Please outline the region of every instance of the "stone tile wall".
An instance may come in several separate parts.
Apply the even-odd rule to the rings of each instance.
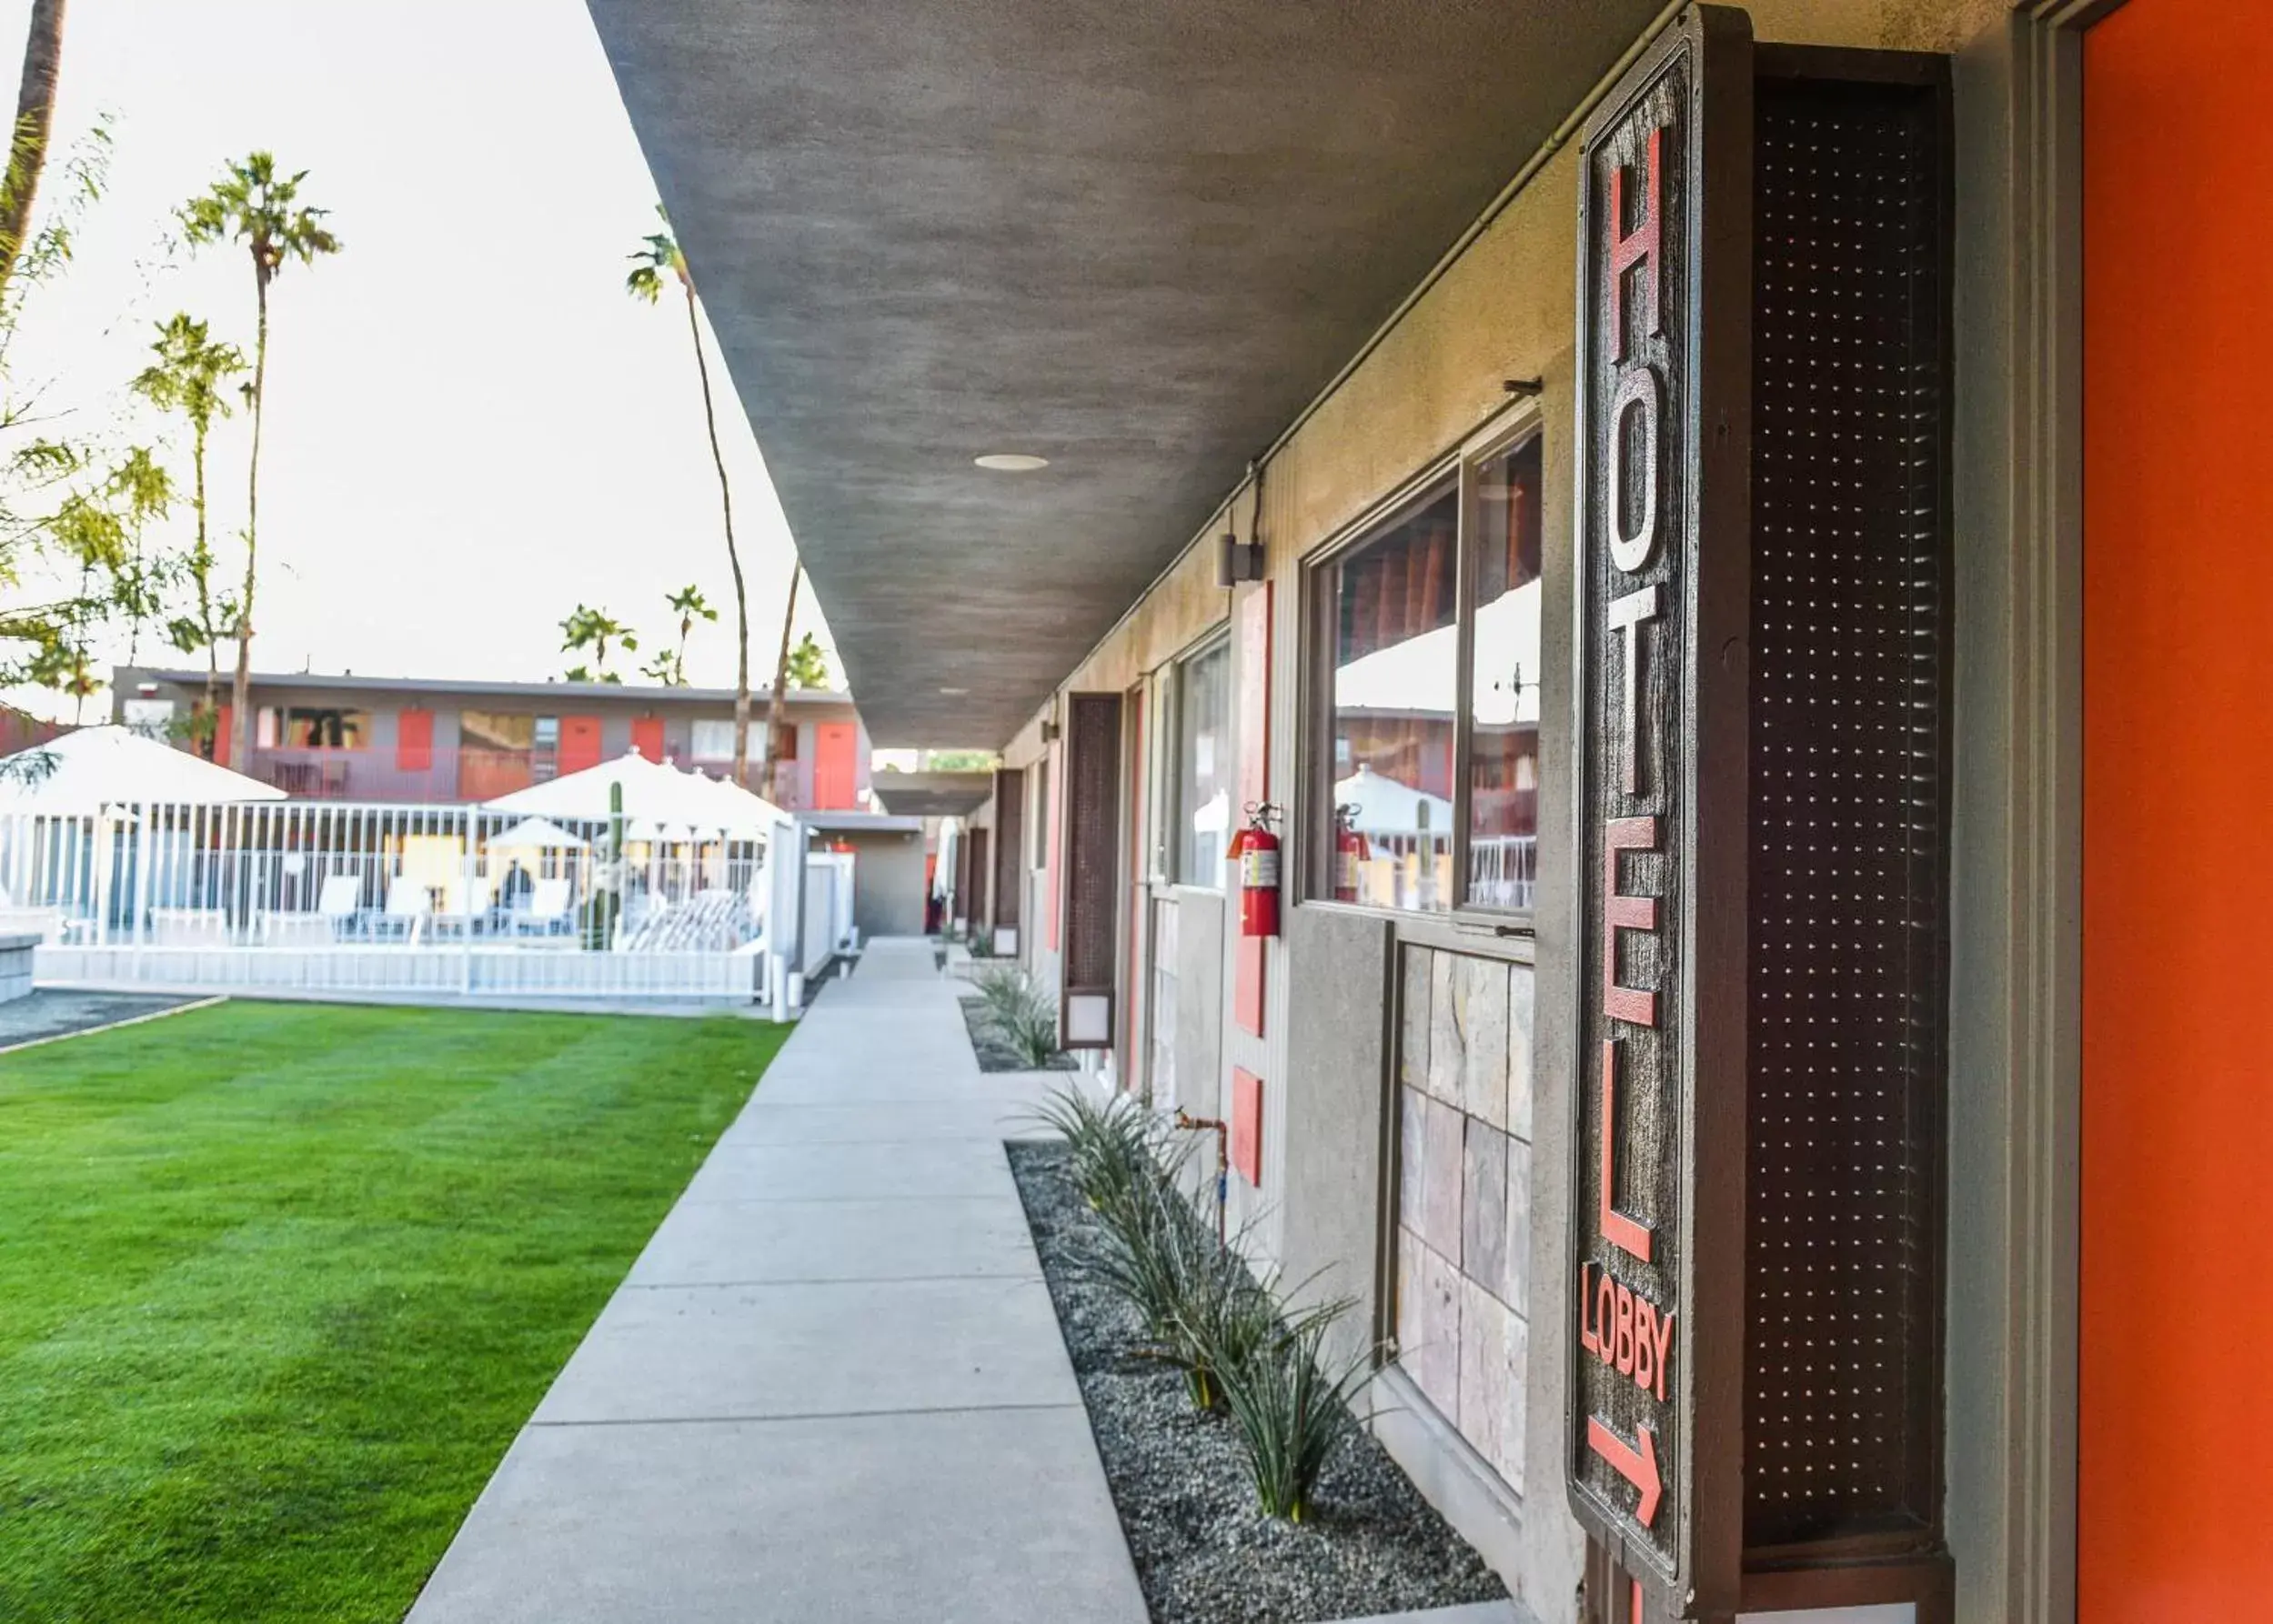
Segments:
[[[1399,1361],[1430,1401],[1519,1496],[1524,1490],[1533,1098],[1533,971],[1525,966],[1423,947],[1403,948],[1403,1018],[1397,1063],[1399,1119],[1396,1324]]]

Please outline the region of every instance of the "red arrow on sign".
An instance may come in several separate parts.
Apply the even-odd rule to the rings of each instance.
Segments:
[[[1641,1492],[1635,1517],[1644,1528],[1651,1527],[1661,1498],[1662,1489],[1653,1431],[1647,1428],[1638,1429],[1639,1449],[1628,1445],[1599,1418],[1588,1418],[1587,1445]]]

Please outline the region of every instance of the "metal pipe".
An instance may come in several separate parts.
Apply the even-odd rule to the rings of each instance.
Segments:
[[[1227,1246],[1228,1144],[1228,1123],[1220,1119],[1192,1118],[1179,1108],[1176,1117],[1177,1128],[1186,1131],[1213,1130],[1216,1138],[1217,1154],[1215,1190],[1218,1211],[1218,1246]]]

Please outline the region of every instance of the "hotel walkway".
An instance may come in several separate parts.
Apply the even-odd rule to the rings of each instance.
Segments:
[[[411,1624],[590,1624],[890,1620],[1143,1624],[1145,1609],[1001,1144],[1035,1095],[1033,1078],[981,1074],[964,1037],[955,995],[923,941],[877,941],[852,978],[827,988],[659,1231],[507,1455],[410,1615]]]

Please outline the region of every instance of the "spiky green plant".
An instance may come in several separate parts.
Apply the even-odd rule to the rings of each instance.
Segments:
[[[1262,1509],[1268,1515],[1301,1521],[1307,1512],[1320,1475],[1351,1425],[1346,1403],[1371,1367],[1368,1349],[1334,1362],[1325,1345],[1335,1326],[1353,1304],[1339,1298],[1302,1314],[1236,1367],[1219,1371],[1224,1398]]]
[[[1079,1084],[1070,1084],[1053,1090],[1031,1114],[1033,1120],[1055,1131],[1067,1144],[1073,1183],[1091,1207],[1107,1214],[1109,1222],[1118,1222],[1131,1210],[1130,1198],[1162,1178],[1165,1170],[1180,1165],[1180,1150],[1171,1144],[1144,1108],[1124,1094],[1097,1094]]]
[[[1169,1356],[1183,1368],[1195,1407],[1212,1409],[1222,1402],[1225,1375],[1242,1370],[1280,1331],[1280,1309],[1268,1278],[1259,1282],[1248,1270],[1238,1249],[1217,1243],[1190,1210],[1181,1214],[1186,1228],[1206,1238],[1213,1266],[1195,1272],[1167,1328],[1165,1340]]]
[[[991,1020],[1006,1008],[1030,997],[1031,994],[1031,984],[1022,970],[1012,965],[989,968],[973,976],[972,982],[981,996],[983,1018]]]
[[[1055,1001],[1016,967],[1006,967],[983,972],[973,979],[981,996],[981,1023],[1006,1050],[1028,1068],[1047,1068],[1060,1053]]]
[[[1060,1054],[1056,1009],[1044,998],[1016,1007],[994,1020],[991,1029],[1003,1046],[1026,1069],[1049,1069]]]

